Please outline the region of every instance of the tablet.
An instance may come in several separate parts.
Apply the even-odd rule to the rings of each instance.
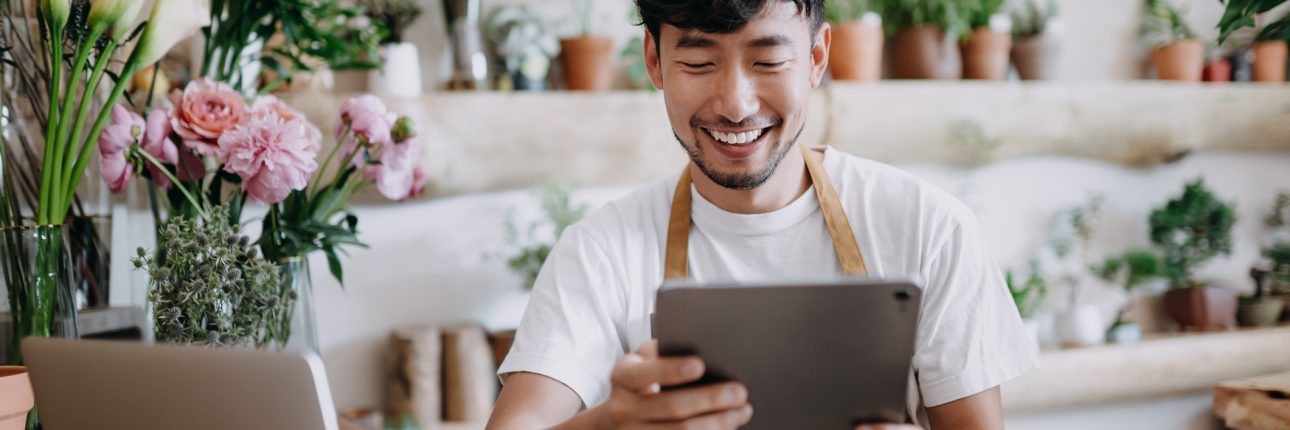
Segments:
[[[658,290],[653,325],[661,356],[697,355],[705,361],[706,373],[695,385],[734,380],[746,384],[754,414],[746,429],[850,429],[859,423],[906,422],[906,394],[922,294],[917,281],[863,278],[810,282],[699,284],[691,282],[667,283]]]

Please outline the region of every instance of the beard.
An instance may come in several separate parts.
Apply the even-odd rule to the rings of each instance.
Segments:
[[[698,138],[691,144],[686,144],[674,131],[674,136],[695,164],[703,174],[715,183],[725,188],[735,190],[749,190],[757,188],[764,184],[774,173],[790,149],[794,147],[805,127],[804,123],[791,139],[786,140],[781,138],[773,143],[770,148],[770,158],[766,164],[751,172],[721,172],[714,169],[705,161],[705,155]],[[692,125],[702,133],[706,133],[697,120],[692,120]],[[743,128],[732,123],[726,122],[723,124],[736,125],[730,128]]]

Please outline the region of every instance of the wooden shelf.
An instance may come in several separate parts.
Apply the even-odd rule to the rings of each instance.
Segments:
[[[802,143],[831,145],[848,152],[889,163],[947,163],[966,167],[1033,155],[1062,155],[1093,158],[1131,166],[1148,166],[1177,159],[1190,152],[1217,150],[1283,151],[1290,148],[1290,86],[1241,84],[1211,85],[1154,82],[1058,83],[897,81],[874,84],[833,83],[815,92]],[[577,186],[640,183],[679,170],[687,159],[673,138],[661,93],[619,91],[600,93],[545,92],[541,93],[435,92],[414,99],[388,100],[390,108],[418,120],[431,162],[432,196],[500,190],[556,181]],[[303,110],[323,130],[333,130],[337,109],[347,94],[303,93],[283,96],[290,104]]]
[[[1025,412],[1121,401],[1163,397],[1213,389],[1221,381],[1290,371],[1290,325],[1275,328],[1247,329],[1217,333],[1173,335],[1164,336],[1129,345],[1114,345],[1047,351],[1041,354],[1042,368],[1003,385],[1002,391],[1005,410],[1009,412]]]

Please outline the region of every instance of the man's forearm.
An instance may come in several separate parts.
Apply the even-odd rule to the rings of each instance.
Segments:
[[[605,409],[605,405],[602,404],[594,408],[582,411],[570,419],[551,428],[551,430],[609,430],[612,426],[608,425],[609,421]]]

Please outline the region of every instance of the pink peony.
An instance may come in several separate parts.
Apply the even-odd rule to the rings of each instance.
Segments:
[[[391,142],[390,131],[396,119],[394,115],[388,111],[383,102],[377,97],[369,94],[348,98],[340,107],[340,120],[336,130],[337,139],[340,139],[347,129],[351,132],[342,143],[342,154],[350,154],[357,149],[360,137],[369,144],[378,146]]]
[[[321,146],[322,135],[320,130],[311,123],[309,123],[307,117],[301,112],[287,105],[272,95],[265,95],[256,99],[251,108],[251,115],[257,117],[262,117],[267,113],[272,112],[277,114],[279,118],[286,122],[290,122],[299,119],[301,123],[305,126],[309,136],[315,145]]]
[[[178,164],[179,158],[177,147],[170,137],[172,130],[169,114],[164,110],[159,109],[149,112],[146,121],[146,126],[141,144],[142,149],[164,164],[174,165]],[[153,163],[146,163],[154,182],[163,189],[170,189],[171,182]]]
[[[387,145],[383,148],[379,158],[380,163],[369,166],[364,175],[366,179],[374,181],[380,193],[391,200],[402,201],[420,194],[428,178],[428,174],[422,165],[422,157],[423,149],[418,142],[412,140],[404,143]]]
[[[244,120],[247,108],[244,97],[226,84],[212,81],[206,78],[191,81],[180,94],[172,95],[174,106],[170,113],[173,129],[183,140],[185,145],[204,156],[213,157],[222,161],[223,156],[220,152],[219,140],[222,134],[234,128]]]
[[[265,112],[261,115],[252,115],[246,122],[223,134],[219,140],[220,150],[227,158],[224,169],[241,177],[250,200],[271,204],[282,201],[294,190],[302,189],[307,185],[309,177],[317,168],[316,158],[318,147],[309,134],[306,120],[299,118],[287,122],[275,112]]]
[[[133,175],[132,169],[126,158],[128,150],[143,133],[145,126],[143,119],[137,114],[126,109],[120,104],[113,106],[110,123],[100,134],[98,147],[101,157],[100,173],[112,193],[119,193],[124,190]]]

